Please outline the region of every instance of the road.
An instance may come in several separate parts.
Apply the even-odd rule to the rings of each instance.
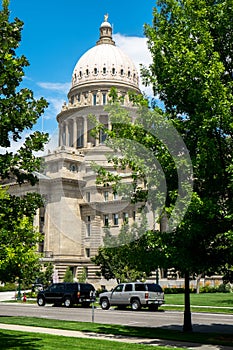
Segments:
[[[160,327],[181,330],[183,322],[183,312],[171,311],[154,311],[142,310],[137,312],[129,310],[119,310],[115,309],[103,310],[99,308],[94,309],[77,307],[72,308],[58,307],[54,307],[50,305],[46,305],[45,307],[40,307],[34,304],[25,303],[21,304],[1,302],[0,305],[0,316],[27,316],[74,321],[91,322],[93,318],[95,323],[110,324],[116,324],[145,327]],[[192,315],[193,330],[203,332],[216,332],[233,334],[233,316],[228,314],[222,314],[200,313],[193,312]]]

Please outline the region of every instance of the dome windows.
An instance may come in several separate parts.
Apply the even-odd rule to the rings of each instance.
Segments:
[[[106,67],[103,67],[103,74],[105,75],[107,72]]]
[[[113,66],[112,71],[112,75],[115,75],[116,74],[116,70]]]
[[[86,69],[86,76],[89,76],[89,69]]]
[[[120,71],[120,75],[123,76],[124,74],[124,70],[122,68]]]
[[[82,71],[80,69],[79,74],[79,78],[82,78]]]
[[[94,71],[94,75],[97,75],[98,74],[98,70],[95,66]]]

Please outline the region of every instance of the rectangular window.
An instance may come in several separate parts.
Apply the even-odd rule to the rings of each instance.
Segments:
[[[85,249],[86,257],[90,257],[90,248],[87,248]]]
[[[91,197],[91,193],[90,192],[86,192],[86,200],[89,204]]]
[[[118,214],[113,214],[113,223],[114,225],[118,225],[118,217],[119,219]]]
[[[108,227],[109,225],[109,216],[108,215],[104,215],[104,226]]]
[[[103,96],[103,105],[107,104],[106,103],[106,94],[104,92],[102,96]]]
[[[87,237],[90,237],[91,235],[91,225],[92,224],[88,223],[86,225],[86,231]]]
[[[129,220],[128,213],[123,213],[123,222],[126,224],[128,224]]]
[[[109,192],[108,191],[104,191],[104,201],[108,201],[109,196]]]
[[[97,95],[95,94],[93,94],[93,105],[96,105],[97,101]]]
[[[113,195],[114,200],[117,200],[118,198],[118,194],[114,192]]]

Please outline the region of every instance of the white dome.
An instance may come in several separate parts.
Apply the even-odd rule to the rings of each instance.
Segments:
[[[139,91],[139,77],[135,66],[131,59],[119,48],[115,46],[115,43],[112,39],[112,29],[111,25],[107,20],[109,15],[105,15],[104,20],[100,27],[100,37],[95,46],[88,50],[78,61],[74,69],[72,77],[72,90],[77,88],[78,89],[84,87],[93,85],[108,86],[125,87],[127,92],[127,90],[131,89]]]
[[[77,63],[73,72],[72,81],[72,87],[78,87],[82,86],[86,84],[107,82],[112,84],[117,83],[129,85],[133,87],[138,89],[138,82],[139,80],[138,73],[134,64],[130,58],[119,48],[114,45],[110,44],[100,44],[90,49],[81,57]]]

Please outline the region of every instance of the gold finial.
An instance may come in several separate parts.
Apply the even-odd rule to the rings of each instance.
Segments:
[[[108,20],[109,15],[107,14],[105,14],[104,17],[104,21],[107,22]]]

